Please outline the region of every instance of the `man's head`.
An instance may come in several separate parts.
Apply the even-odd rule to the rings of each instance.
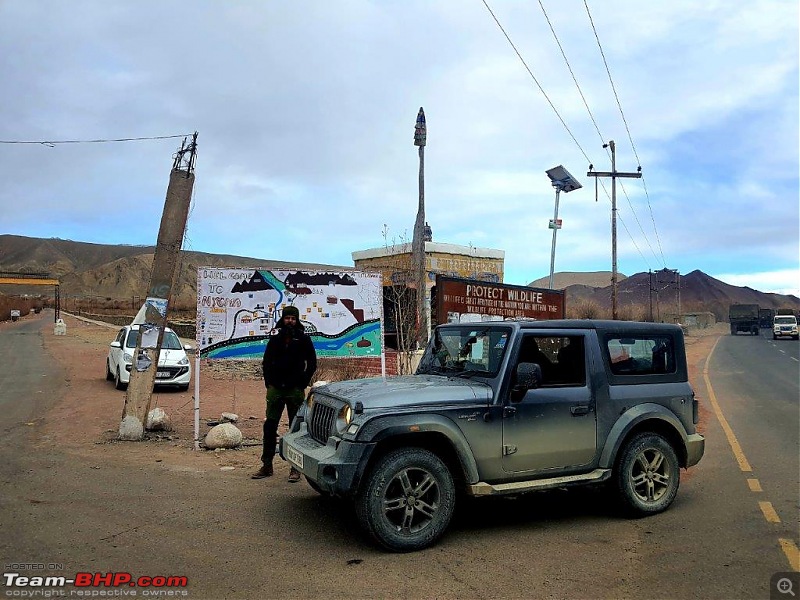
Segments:
[[[299,320],[299,311],[297,307],[293,306],[285,306],[282,311],[282,320],[284,324],[291,326],[296,326]]]

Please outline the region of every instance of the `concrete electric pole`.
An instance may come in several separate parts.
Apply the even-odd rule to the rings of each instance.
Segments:
[[[143,439],[146,420],[150,407],[153,386],[156,378],[163,335],[167,322],[168,304],[178,269],[179,258],[188,216],[194,180],[194,169],[197,133],[195,132],[190,143],[185,140],[175,156],[171,173],[156,246],[147,298],[140,312],[143,318],[134,320],[139,322],[139,331],[119,433],[119,439],[134,441]]]
[[[636,173],[628,172],[617,172],[615,164],[615,143],[612,139],[608,144],[604,144],[603,148],[609,147],[611,151],[611,167],[613,169],[609,172],[596,172],[590,169],[587,173],[587,176],[598,177],[610,177],[612,181],[612,319],[617,320],[618,316],[617,303],[617,281],[618,277],[617,268],[617,244],[616,221],[617,216],[616,199],[616,179],[620,177],[627,178],[641,178],[641,166]]]
[[[419,147],[419,202],[413,235],[412,246],[413,269],[417,293],[417,341],[420,348],[426,345],[428,337],[428,322],[426,302],[427,296],[425,246],[425,217],[424,194],[424,151],[426,144],[426,120],[423,108],[420,107],[417,117],[415,126],[414,145]]]

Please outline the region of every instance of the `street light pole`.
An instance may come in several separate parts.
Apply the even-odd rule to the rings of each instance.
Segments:
[[[554,268],[557,232],[559,228],[558,217],[559,198],[561,189],[560,182],[555,182],[554,186],[556,190],[555,201],[555,206],[554,217],[550,227],[553,229],[552,237],[550,269],[549,282],[549,289],[553,289],[554,285]]]
[[[552,237],[551,254],[549,285],[549,289],[553,289],[554,285],[554,267],[557,231],[561,228],[561,224],[558,218],[558,213],[560,193],[562,190],[567,193],[583,186],[562,166],[560,165],[545,172],[551,180],[551,182],[556,191],[554,217],[549,226],[553,231]]]

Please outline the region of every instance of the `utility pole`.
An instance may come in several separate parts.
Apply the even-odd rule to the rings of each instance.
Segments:
[[[190,143],[185,139],[175,156],[171,173],[156,246],[147,297],[140,313],[144,318],[133,321],[139,323],[139,333],[133,359],[129,383],[119,431],[119,440],[137,441],[143,439],[147,415],[150,409],[153,385],[156,379],[164,329],[167,323],[168,305],[177,271],[188,215],[193,187],[197,132],[195,132]]]
[[[610,177],[612,181],[612,319],[616,320],[618,318],[617,305],[617,244],[616,221],[617,216],[616,197],[616,179],[620,177],[627,178],[641,178],[641,166],[635,173],[629,172],[617,172],[615,162],[615,142],[612,140],[602,146],[611,149],[611,172],[593,172],[591,164],[586,176],[599,177]]]
[[[653,275],[652,270],[648,270],[649,278],[649,318],[650,322],[654,322],[653,305]]]
[[[427,287],[426,283],[425,254],[425,217],[424,194],[424,151],[426,144],[426,120],[423,108],[420,107],[417,117],[415,126],[414,145],[419,147],[419,202],[413,235],[412,248],[413,265],[417,295],[417,342],[420,349],[426,345],[428,336],[428,322],[426,306]]]

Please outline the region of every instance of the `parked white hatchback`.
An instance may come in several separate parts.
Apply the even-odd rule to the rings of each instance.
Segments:
[[[191,367],[186,351],[193,349],[188,345],[182,345],[177,335],[167,327],[164,332],[155,381],[155,386],[175,387],[183,391],[188,390],[191,374]],[[125,390],[130,380],[130,373],[139,334],[139,325],[130,325],[121,328],[116,337],[110,344],[106,365],[106,379],[115,382],[116,389]]]

